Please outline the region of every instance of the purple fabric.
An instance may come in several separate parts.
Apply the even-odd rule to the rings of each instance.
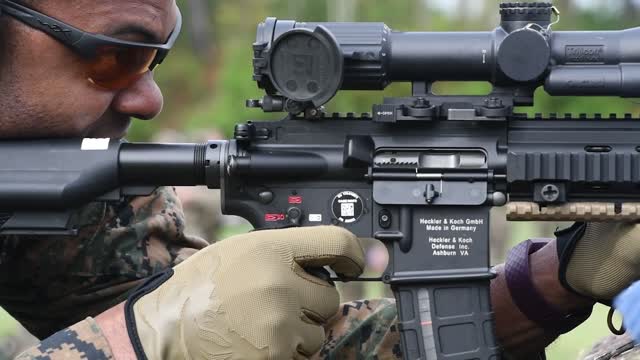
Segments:
[[[548,239],[538,239],[536,240],[528,240],[515,247],[509,252],[505,266],[505,278],[513,301],[518,307],[521,312],[530,320],[547,331],[561,334],[568,331],[579,323],[591,313],[578,315],[564,314],[552,305],[548,303],[535,287],[531,277],[530,264],[529,256],[539,250],[551,241]]]

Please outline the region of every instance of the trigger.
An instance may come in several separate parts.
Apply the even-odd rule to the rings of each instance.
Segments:
[[[321,267],[319,268],[305,268],[304,270],[308,273],[327,282],[333,286],[335,286],[335,284],[331,278],[331,274],[325,268]]]

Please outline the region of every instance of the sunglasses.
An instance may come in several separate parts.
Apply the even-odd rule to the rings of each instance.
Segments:
[[[89,81],[104,89],[113,90],[119,90],[129,87],[139,80],[148,71],[152,71],[163,62],[179,35],[182,27],[182,20],[180,12],[178,11],[176,26],[165,44],[152,44],[122,40],[98,34],[89,33],[17,3],[9,0],[0,0],[0,9],[2,13],[9,15],[27,25],[51,36],[72,50],[83,58],[87,66],[87,77]]]

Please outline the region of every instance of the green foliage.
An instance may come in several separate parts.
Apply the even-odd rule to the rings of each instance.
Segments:
[[[571,332],[562,336],[547,348],[547,358],[550,360],[565,360],[581,359],[590,349],[595,342],[607,336],[611,335],[606,325],[606,319],[609,308],[602,305],[597,305],[594,309],[592,316],[585,322]]]
[[[1,308],[0,309],[0,338],[13,334],[17,328],[15,320]]]

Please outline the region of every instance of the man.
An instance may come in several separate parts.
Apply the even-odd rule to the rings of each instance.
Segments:
[[[50,337],[18,358],[23,359],[65,359],[196,358],[310,358],[401,357],[394,304],[389,300],[354,302],[338,308],[338,294],[331,285],[303,270],[328,265],[341,275],[356,276],[362,271],[363,255],[357,239],[343,229],[328,227],[257,232],[224,241],[199,251],[207,243],[185,236],[182,209],[172,190],[163,188],[146,198],[132,198],[118,205],[91,204],[82,210],[79,237],[6,237],[0,243],[0,304],[39,338]],[[173,0],[120,0],[16,1],[0,0],[2,37],[0,120],[3,137],[123,137],[132,117],[150,120],[161,110],[162,97],[149,69],[163,58],[178,32],[179,14]],[[629,255],[640,252],[633,243],[635,225],[577,225],[543,246],[529,244],[513,252],[512,262],[497,268],[498,276],[492,283],[492,301],[496,314],[496,330],[500,342],[515,359],[535,356],[559,334],[571,329],[588,316],[594,299],[607,301],[637,277],[637,267],[623,272],[625,254],[609,254],[602,249],[623,246]],[[537,303],[527,302],[517,287],[538,299]],[[109,36],[95,39],[82,31]],[[518,269],[508,264],[526,264]],[[617,281],[607,282],[610,273]]]

